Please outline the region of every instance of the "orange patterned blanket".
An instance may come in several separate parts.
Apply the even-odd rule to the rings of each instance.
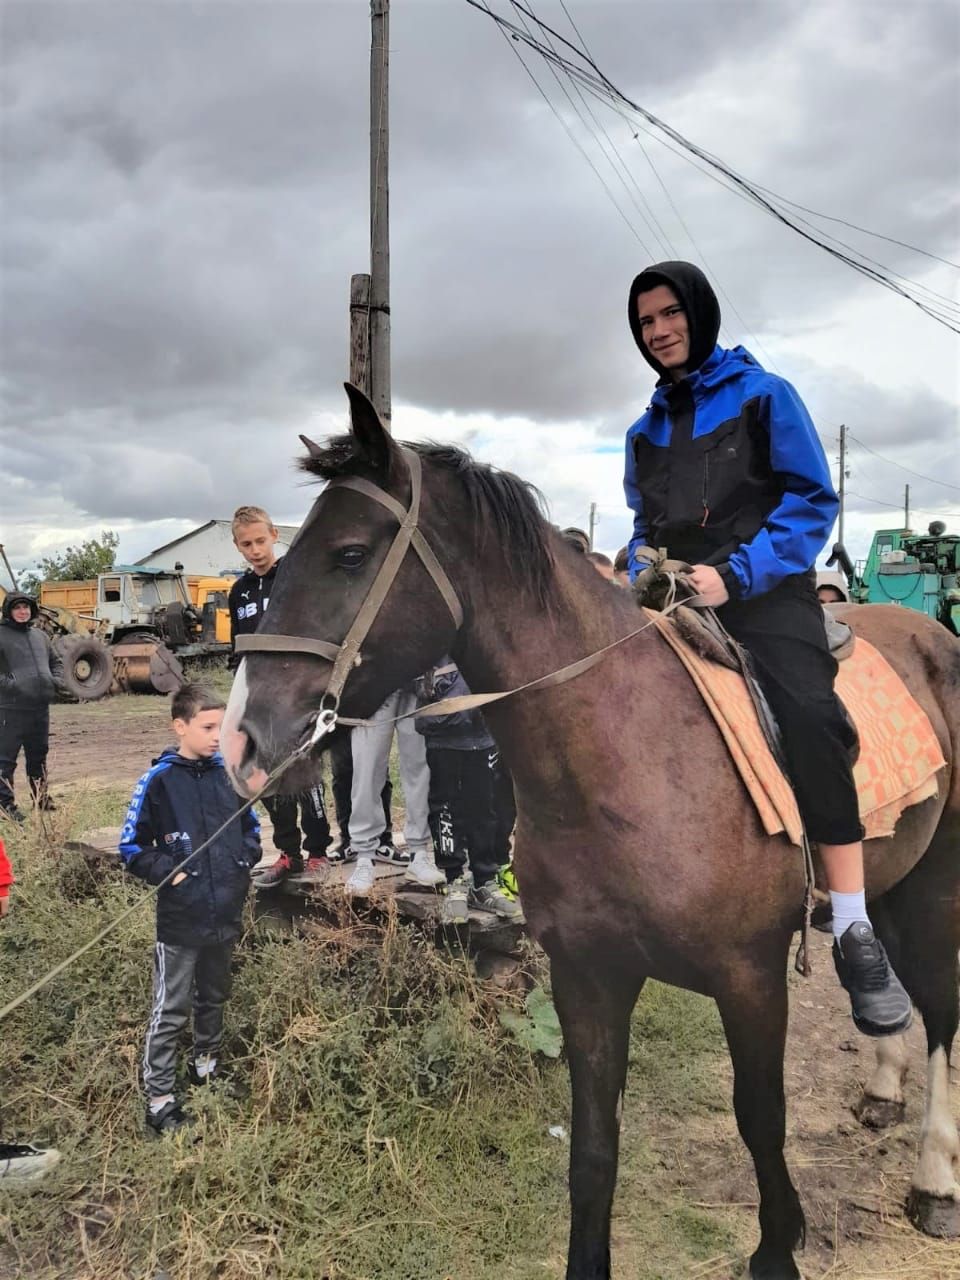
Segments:
[[[854,773],[866,839],[891,835],[904,809],[938,794],[936,774],[946,763],[927,715],[909,693],[899,676],[874,647],[858,636],[852,655],[841,663],[835,688],[860,731],[861,749]],[[646,609],[689,673],[720,730],[769,835],[785,832],[793,844],[800,844],[801,825],[794,794],[770,752],[745,683],[737,672],[701,657],[680,636],[669,618]]]

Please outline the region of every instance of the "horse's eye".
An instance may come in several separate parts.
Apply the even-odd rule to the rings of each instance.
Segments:
[[[348,569],[356,569],[362,566],[367,556],[367,548],[357,545],[340,548],[336,553],[336,559],[339,566]]]

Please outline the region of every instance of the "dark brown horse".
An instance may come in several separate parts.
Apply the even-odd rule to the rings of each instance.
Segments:
[[[567,684],[529,691],[489,706],[488,719],[515,780],[518,810],[515,863],[531,931],[548,954],[572,1081],[571,1224],[567,1280],[599,1280],[610,1275],[609,1232],[631,1011],[647,976],[712,996],[719,1006],[735,1072],[734,1103],[740,1132],[754,1159],[760,1194],[760,1241],[749,1270],[755,1280],[796,1280],[793,1252],[803,1239],[805,1221],[784,1161],[785,1110],[783,1076],[789,946],[799,922],[804,883],[799,852],[784,839],[765,836],[721,737],[692,683],[656,629],[649,629]],[[511,689],[606,646],[642,622],[629,594],[606,582],[550,529],[527,485],[449,448],[413,446],[422,461],[423,489],[419,528],[457,591],[464,615],[461,629],[422,560],[409,549],[348,675],[340,709],[345,716],[368,716],[398,687],[450,651],[475,692]],[[848,620],[886,656],[930,718],[947,760],[936,797],[906,811],[893,838],[869,842],[865,857],[873,920],[926,1025],[930,1066],[920,1157],[911,1192],[915,1221],[955,1233],[960,1227],[959,1140],[948,1102],[948,1059],[958,1020],[958,946],[960,942],[960,645],[944,627],[902,608],[853,608]],[[337,482],[359,476],[407,508],[411,498],[410,467],[363,397],[352,391],[353,433],[312,452],[305,469],[332,483],[320,496],[279,573],[263,632],[342,643],[398,530],[397,515],[366,493]],[[250,792],[309,731],[330,679],[331,662],[314,653],[252,652],[240,666],[223,731],[224,754],[238,790]],[[883,1048],[876,1092],[895,1105],[899,1088],[899,1047]],[[285,776],[284,789],[301,788],[316,765],[307,759]]]

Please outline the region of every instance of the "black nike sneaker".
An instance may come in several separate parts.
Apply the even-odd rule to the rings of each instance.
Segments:
[[[866,1035],[876,1037],[897,1034],[907,1029],[912,1022],[912,1004],[909,996],[891,967],[884,948],[868,922],[858,921],[851,925],[833,945],[833,957],[840,981],[850,996],[854,1021],[858,1029]]]

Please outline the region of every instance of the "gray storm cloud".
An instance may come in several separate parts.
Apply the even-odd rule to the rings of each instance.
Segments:
[[[44,525],[51,511],[71,525],[209,518],[256,494],[285,516],[303,512],[310,498],[291,478],[297,431],[342,419],[349,274],[364,268],[367,252],[367,6],[35,3],[3,6],[2,265],[3,540],[26,556],[17,529]],[[396,5],[391,35],[394,394],[428,411],[522,416],[535,422],[591,420],[607,441],[641,411],[651,386],[623,322],[627,282],[649,256],[665,256],[596,151],[595,159],[645,245],[622,219],[491,23],[462,3]],[[957,250],[957,18],[952,6],[932,2],[901,13],[867,4],[689,3],[683,5],[599,3],[571,5],[600,65],[627,92],[757,179],[794,198],[949,256]],[[882,391],[858,372],[858,341],[845,339],[828,364],[799,355],[805,330],[872,287],[641,137],[686,222],[740,315],[726,314],[733,339],[779,352],[778,364],[831,419],[846,419],[923,472],[958,425],[942,382]],[[604,120],[660,216],[673,257],[695,254],[631,133],[609,113]],[[902,305],[902,343],[921,350],[932,323]],[[903,249],[870,241],[870,250],[906,274],[926,268]]]

